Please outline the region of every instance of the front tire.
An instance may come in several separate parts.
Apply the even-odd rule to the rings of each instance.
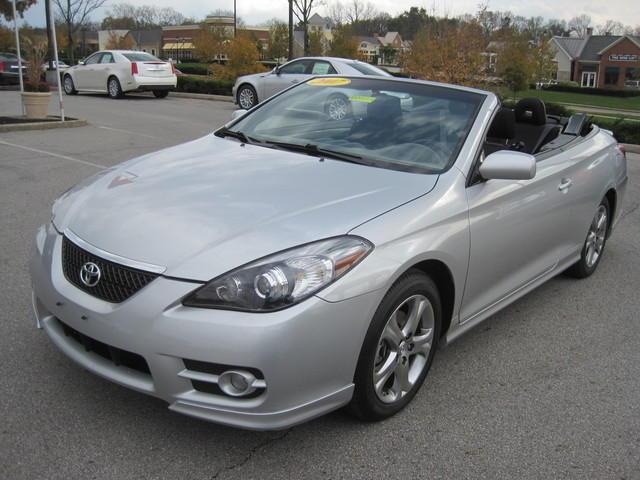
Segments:
[[[256,90],[250,85],[242,85],[239,89],[237,93],[237,103],[242,109],[249,110],[258,103],[258,99]]]
[[[410,270],[393,285],[380,304],[374,316],[363,343],[354,378],[355,388],[353,397],[348,407],[351,413],[364,421],[375,421],[390,417],[404,408],[413,398],[423,383],[432,363],[440,333],[442,314],[440,297],[437,287],[431,278],[419,270]]]
[[[168,90],[153,90],[153,95],[157,98],[165,98],[168,96],[169,92]]]
[[[350,102],[348,98],[341,94],[335,94],[330,96],[325,104],[325,112],[331,120],[341,120],[348,117],[352,115],[352,107]]]
[[[107,88],[109,97],[113,99],[118,99],[124,96],[119,80],[115,77],[109,77]]]
[[[64,78],[63,83],[63,87],[66,95],[76,95],[77,93],[72,77],[69,75],[65,75]]]
[[[570,267],[565,273],[568,275],[579,279],[588,277],[594,273],[603,255],[609,229],[610,217],[610,206],[606,196],[598,207],[589,228],[587,235],[581,254],[580,260]]]

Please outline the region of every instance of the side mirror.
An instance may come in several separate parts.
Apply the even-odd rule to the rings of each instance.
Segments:
[[[276,66],[273,71],[276,75],[280,75],[281,74],[280,69],[281,71],[281,67],[280,66]]]
[[[241,109],[236,109],[238,110],[233,111],[231,115],[231,120],[235,120],[241,117],[247,113],[247,110]]]
[[[521,180],[528,180],[534,178],[536,173],[536,158],[532,155],[520,152],[505,150],[501,150],[493,153],[486,157],[480,166],[479,171],[483,178],[488,179]]]
[[[84,60],[80,60],[79,62],[78,60],[78,65],[85,65],[85,61]]]

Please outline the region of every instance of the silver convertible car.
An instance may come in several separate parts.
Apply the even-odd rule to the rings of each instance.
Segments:
[[[248,429],[282,429],[345,406],[362,420],[378,420],[395,414],[411,401],[425,380],[437,350],[562,271],[580,279],[593,274],[602,258],[606,242],[619,218],[627,180],[625,152],[610,133],[589,123],[583,115],[561,118],[547,115],[542,101],[527,98],[509,110],[490,92],[428,82],[375,77],[331,77],[309,79],[234,117],[227,125],[198,140],[137,158],[93,176],[63,194],[54,204],[50,222],[38,229],[32,262],[33,304],[38,324],[58,348],[86,369],[121,385],[165,400],[172,411]],[[325,113],[320,103],[331,93],[347,93],[353,112],[338,121]],[[401,99],[408,96],[413,100],[403,108]]]

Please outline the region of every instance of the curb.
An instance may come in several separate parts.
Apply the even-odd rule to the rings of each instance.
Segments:
[[[36,122],[30,123],[21,123],[0,125],[0,133],[6,132],[19,131],[41,130],[45,130],[61,128],[71,128],[89,125],[87,121],[83,119],[70,119],[63,122],[59,121]]]
[[[640,145],[630,144],[623,144],[626,152],[629,153],[640,154]]]
[[[217,101],[228,102],[233,103],[233,97],[224,95],[203,94],[195,93],[181,92],[171,91],[170,96],[181,98],[195,99],[213,101]]]

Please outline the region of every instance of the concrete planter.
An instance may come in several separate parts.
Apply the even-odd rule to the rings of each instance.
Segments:
[[[48,110],[51,94],[50,92],[24,92],[22,95],[22,100],[25,107],[26,115],[27,118],[46,118],[48,114]]]

